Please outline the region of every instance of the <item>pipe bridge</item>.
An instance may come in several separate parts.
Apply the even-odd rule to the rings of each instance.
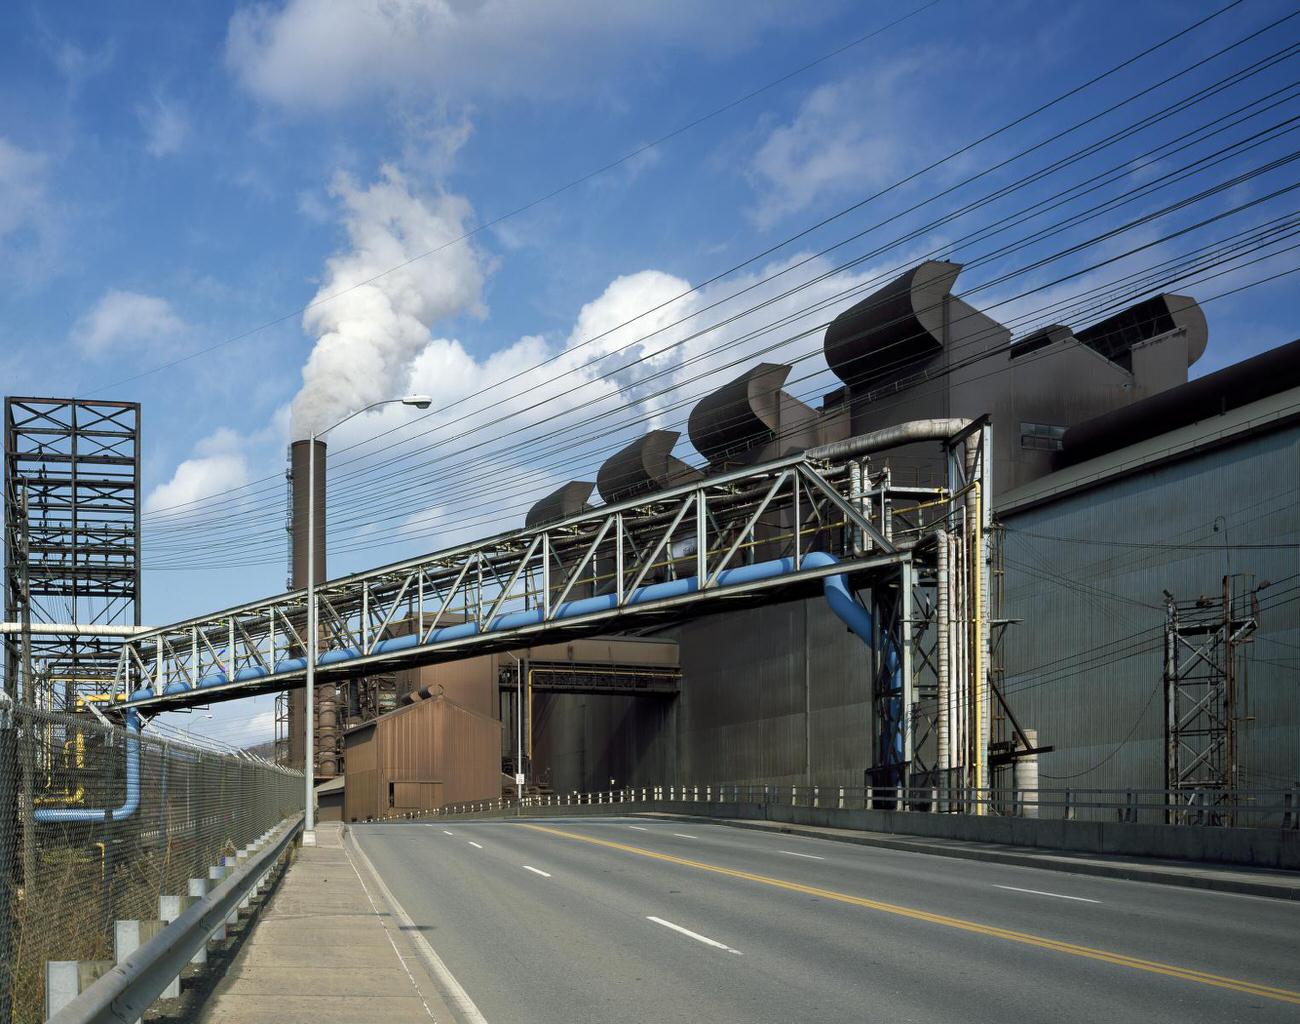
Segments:
[[[579,637],[671,622],[728,608],[824,593],[836,614],[868,644],[879,735],[876,760],[893,778],[902,765],[918,763],[913,724],[928,738],[930,768],[980,762],[987,747],[989,431],[986,421],[931,420],[908,423],[456,547],[323,583],[316,590],[318,635],[308,636],[307,594],[303,589],[146,631],[123,641],[113,683],[114,700],[150,714],[303,686],[308,657],[315,657],[320,683]],[[871,456],[897,446],[932,441],[947,455],[945,486],[899,486],[886,466],[874,467]],[[962,610],[962,626],[936,618],[940,607]]]

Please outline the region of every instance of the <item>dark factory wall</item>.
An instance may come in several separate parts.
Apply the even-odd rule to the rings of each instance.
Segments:
[[[667,699],[558,694],[535,694],[533,712],[535,726],[533,757],[536,781],[549,784],[554,792],[587,791],[608,789],[613,778],[615,787],[653,785],[673,781],[674,753],[673,700]]]
[[[686,784],[735,783],[790,785],[860,786],[871,757],[870,718],[870,652],[830,612],[820,598],[707,617],[684,625],[678,632],[684,687],[678,702],[678,781]]]

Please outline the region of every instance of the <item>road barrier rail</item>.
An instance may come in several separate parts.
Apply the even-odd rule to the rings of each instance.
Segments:
[[[54,962],[47,965],[47,1005],[71,996],[60,1008],[49,1005],[48,1024],[100,1024],[138,1020],[157,999],[172,989],[178,994],[178,979],[188,964],[206,959],[207,943],[225,935],[225,929],[271,880],[302,828],[303,815],[297,813],[222,863],[214,866],[208,877],[217,884],[207,892],[191,898],[183,908],[179,900],[172,906],[180,912],[135,949],[77,995],[77,976],[82,973],[79,962]],[[141,926],[152,922],[118,922],[119,940],[123,925],[136,925],[130,932],[139,939],[144,934]]]
[[[468,816],[529,809],[638,804],[651,809],[661,804],[724,805],[753,805],[938,814],[957,814],[1067,821],[1104,821],[1137,824],[1159,824],[1300,830],[1300,788],[1221,791],[1201,788],[1180,790],[1059,788],[1007,789],[799,786],[753,785],[723,783],[632,787],[599,791],[546,794],[453,804],[432,812],[393,812],[386,819]]]

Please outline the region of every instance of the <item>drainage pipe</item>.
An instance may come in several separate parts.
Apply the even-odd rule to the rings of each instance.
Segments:
[[[129,707],[126,711],[126,791],[123,805],[113,809],[95,808],[40,808],[33,811],[34,820],[38,823],[82,823],[110,821],[119,821],[133,816],[139,808],[141,793],[141,771],[139,742],[140,722],[138,713]]]
[[[948,770],[951,766],[949,750],[950,736],[949,707],[951,684],[949,669],[950,653],[950,628],[951,614],[949,588],[949,539],[947,531],[940,530],[935,533],[937,550],[937,566],[936,653],[938,681],[937,696],[937,765],[944,774],[944,786],[948,786]]]

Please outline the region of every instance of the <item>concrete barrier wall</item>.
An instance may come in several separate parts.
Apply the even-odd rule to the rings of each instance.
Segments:
[[[741,819],[851,829],[900,835],[982,842],[1090,854],[1133,856],[1289,870],[1300,870],[1300,830],[1140,824],[1116,822],[1073,821],[895,811],[827,808],[755,803],[714,803],[702,801],[634,801],[630,802],[525,808],[522,812],[506,812],[527,817],[581,816],[655,812],[704,817]]]

